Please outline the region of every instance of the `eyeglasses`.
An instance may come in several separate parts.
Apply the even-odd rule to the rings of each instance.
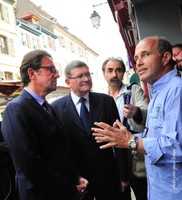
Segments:
[[[59,72],[55,67],[56,66],[38,66],[38,69],[42,68],[47,70],[48,71],[53,74],[55,74]]]
[[[79,75],[80,76],[71,77],[67,77],[70,79],[75,79],[82,80],[86,77],[87,78],[91,78],[91,74],[92,75],[94,74],[89,72],[88,73]]]

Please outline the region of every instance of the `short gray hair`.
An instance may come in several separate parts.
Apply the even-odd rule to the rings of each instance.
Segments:
[[[72,77],[71,76],[71,70],[76,68],[85,67],[89,68],[87,65],[87,64],[82,61],[78,60],[74,60],[70,62],[66,65],[64,72],[66,78]]]

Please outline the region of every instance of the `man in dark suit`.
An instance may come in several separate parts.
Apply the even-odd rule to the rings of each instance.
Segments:
[[[114,149],[110,148],[105,151],[101,151],[99,148],[100,144],[97,144],[91,132],[91,128],[96,121],[103,121],[112,125],[119,117],[116,105],[112,97],[108,96],[108,95],[91,92],[92,84],[91,74],[88,67],[83,61],[76,60],[69,63],[65,68],[66,83],[72,92],[68,95],[53,102],[52,105],[58,117],[69,140],[69,144],[71,155],[74,160],[81,171],[82,175],[89,181],[88,192],[85,196],[84,200],[94,200],[94,196],[96,200],[119,200],[121,188],[120,177],[118,168],[118,164],[120,164],[122,184],[124,183],[127,178],[127,156],[125,150],[122,150],[114,153]],[[89,127],[85,128],[86,122],[82,122],[82,110],[81,96],[85,99],[85,104],[89,117]],[[122,154],[118,163],[116,162],[115,154]]]
[[[2,131],[5,141],[8,146],[13,159],[16,171],[16,183],[18,191],[17,196],[17,200],[76,200],[78,196],[82,194],[86,188],[88,181],[80,176],[79,172],[74,168],[72,166],[69,154],[68,153],[67,141],[65,140],[65,136],[61,127],[57,121],[53,111],[50,114],[42,105],[44,104],[46,95],[56,89],[57,81],[59,75],[54,65],[51,55],[42,50],[37,50],[27,53],[24,57],[20,69],[20,71],[24,88],[20,96],[11,101],[8,105],[3,116],[2,127]]]

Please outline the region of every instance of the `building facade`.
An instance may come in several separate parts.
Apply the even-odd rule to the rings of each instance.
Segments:
[[[68,93],[69,91],[65,82],[64,71],[65,65],[72,60],[77,59],[84,61],[90,68],[91,72],[97,74],[97,70],[96,65],[98,54],[84,43],[81,39],[69,32],[68,28],[63,26],[53,17],[29,0],[1,0],[0,3],[0,90],[3,88],[3,93],[0,92],[0,113],[9,100],[14,97],[14,93],[10,94],[5,92],[4,87],[7,87],[7,91],[14,87],[16,83],[21,81],[19,72],[19,68],[23,55],[31,50],[40,49],[46,50],[53,56],[55,65],[59,72],[60,76],[58,80],[58,89],[54,92],[48,95],[48,100],[62,96]],[[97,85],[98,78],[96,75],[93,82]],[[16,93],[22,91],[19,88]],[[7,81],[12,83],[7,85]]]

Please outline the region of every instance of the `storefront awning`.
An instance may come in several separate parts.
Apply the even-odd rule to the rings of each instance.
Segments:
[[[20,88],[21,88],[22,85],[21,82],[13,81],[1,81],[0,84],[0,93],[4,95],[9,96],[11,95]]]
[[[134,61],[133,59],[135,48],[136,43],[135,45],[134,31],[132,27],[131,20],[129,16],[128,6],[127,1],[115,0],[108,0],[108,3],[111,9],[114,19],[118,24],[121,35],[130,58],[132,65],[134,65]]]

